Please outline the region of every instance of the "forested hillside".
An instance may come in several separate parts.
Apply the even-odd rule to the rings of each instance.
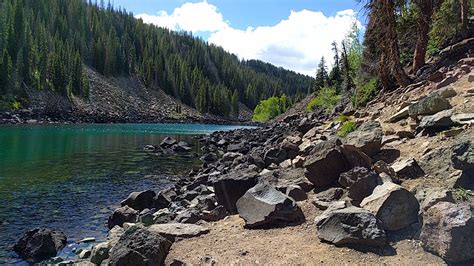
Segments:
[[[97,4],[80,0],[2,0],[0,6],[0,109],[17,109],[28,104],[30,91],[53,91],[69,99],[73,97],[80,97],[87,100],[89,92],[89,81],[83,66],[88,66],[107,77],[130,76],[139,76],[150,90],[160,89],[202,112],[227,116],[236,116],[239,101],[253,109],[260,100],[276,95],[285,94],[292,98],[299,98],[309,92],[313,82],[312,78],[257,61],[241,61],[221,48],[207,43],[186,33],[179,33],[145,24],[122,9],[114,9],[111,5]]]

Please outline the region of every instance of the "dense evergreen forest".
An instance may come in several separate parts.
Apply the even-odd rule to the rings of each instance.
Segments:
[[[78,0],[1,0],[0,5],[0,109],[21,107],[28,104],[29,92],[36,90],[47,90],[56,92],[68,99],[79,97],[87,99],[89,91],[89,84],[84,67],[88,66],[106,76],[140,76],[149,89],[161,89],[202,113],[210,113],[225,116],[236,116],[239,101],[253,109],[262,99],[285,94],[291,99],[299,99],[309,92],[314,80],[310,77],[270,65],[256,60],[242,61],[235,56],[214,45],[208,44],[186,32],[175,32],[145,24],[123,9],[115,9],[110,4],[105,5],[102,0],[99,4]]]

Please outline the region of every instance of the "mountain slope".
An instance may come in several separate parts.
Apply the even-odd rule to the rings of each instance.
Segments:
[[[300,97],[306,93],[313,83],[312,78],[257,61],[244,62],[221,48],[207,43],[184,32],[179,33],[145,24],[122,9],[114,10],[112,6],[99,6],[79,0],[5,0],[0,3],[0,101],[5,109],[26,105],[31,101],[28,91],[51,91],[69,100],[78,97],[88,100],[90,84],[84,65],[107,77],[140,77],[148,90],[161,90],[202,113],[211,113],[226,117],[236,117],[239,101],[251,109],[261,100],[283,92],[291,97]]]

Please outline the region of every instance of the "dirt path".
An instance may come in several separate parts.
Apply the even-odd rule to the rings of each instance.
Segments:
[[[166,262],[168,266],[174,258],[193,265],[200,264],[203,257],[210,256],[220,265],[253,265],[257,264],[270,265],[293,265],[297,264],[314,265],[351,265],[355,264],[372,265],[386,264],[391,265],[445,265],[444,261],[440,258],[424,251],[418,241],[408,239],[392,243],[389,248],[367,251],[358,251],[347,248],[340,248],[319,241],[314,219],[320,212],[308,200],[299,203],[305,214],[306,222],[300,225],[276,229],[258,230],[243,229],[244,221],[237,215],[231,216],[219,222],[209,223],[210,233],[197,238],[182,240],[174,243]]]

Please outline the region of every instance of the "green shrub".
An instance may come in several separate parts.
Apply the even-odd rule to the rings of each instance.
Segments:
[[[252,120],[256,122],[264,122],[269,120],[285,112],[289,106],[289,102],[285,94],[280,97],[274,96],[268,99],[262,101],[258,104],[254,110],[254,112]]]
[[[359,82],[361,81],[356,82],[356,91],[352,98],[352,102],[354,106],[354,107],[359,108],[357,107],[365,106],[376,94],[378,86],[378,81],[376,78],[372,78],[367,82]]]
[[[330,112],[334,107],[340,100],[341,96],[337,94],[336,89],[332,87],[324,87],[326,88],[321,88],[321,89],[317,94],[315,98],[310,102],[306,108],[307,113],[312,111],[317,107],[324,109],[326,112]]]
[[[472,191],[467,189],[462,188],[459,188],[455,189],[454,193],[453,193],[456,200],[461,201],[466,201],[470,198],[469,197],[473,196],[473,195]]]
[[[343,122],[343,123],[348,121],[350,120],[348,116],[342,115],[341,115],[337,117],[336,120],[337,121]]]
[[[347,121],[345,122],[344,122],[338,131],[337,134],[339,137],[345,137],[350,133],[356,130],[357,127],[355,122],[351,121]]]
[[[18,101],[15,100],[11,102],[10,105],[12,110],[17,110],[21,109],[21,103]]]

